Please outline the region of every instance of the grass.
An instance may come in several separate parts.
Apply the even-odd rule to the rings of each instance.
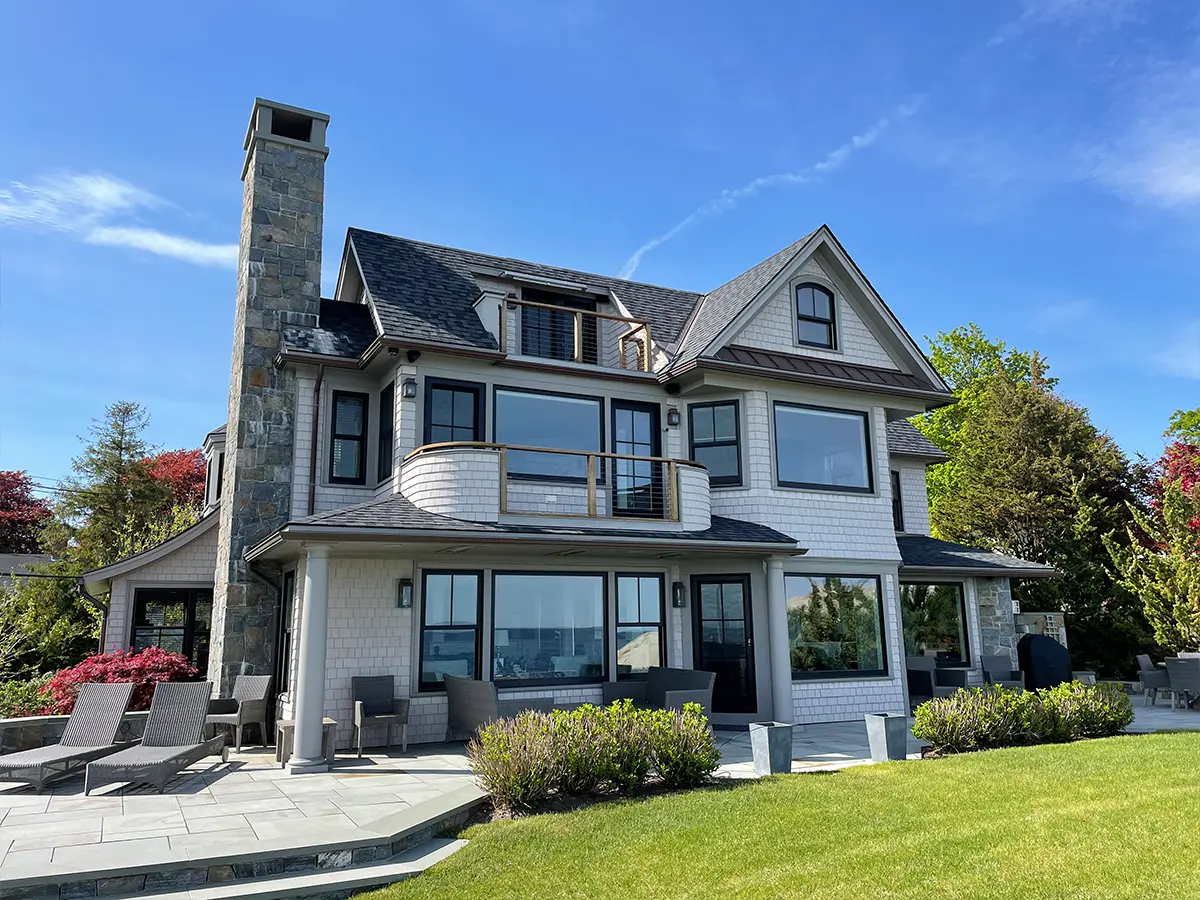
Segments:
[[[814,900],[870,900],[874,898],[1128,898],[1196,896],[1200,826],[1200,733],[1122,737],[1063,745],[992,751],[936,760],[858,767],[827,775],[797,775],[631,801],[601,803],[576,811],[473,826],[461,835],[471,840],[465,848],[416,879],[361,896],[360,900],[625,897],[632,898],[810,898]]]

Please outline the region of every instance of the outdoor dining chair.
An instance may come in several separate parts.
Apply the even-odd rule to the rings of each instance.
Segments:
[[[391,731],[393,726],[401,726],[402,752],[406,753],[409,709],[409,698],[395,698],[395,680],[393,675],[380,676],[352,676],[351,681],[352,698],[354,705],[354,728],[358,755],[361,759],[363,745],[362,732],[365,727],[383,725],[387,727],[387,747],[391,746]]]
[[[1157,696],[1160,691],[1165,694],[1170,693],[1170,685],[1168,672],[1164,669],[1155,666],[1148,654],[1138,654],[1137,659],[1139,670],[1139,679],[1142,685],[1145,697],[1144,705],[1156,705]]]
[[[1184,704],[1184,708],[1188,708],[1194,700],[1200,699],[1200,659],[1166,658],[1166,662],[1172,705],[1173,709],[1177,708],[1178,699],[1182,697]]]
[[[235,736],[235,750],[241,753],[243,729],[246,724],[259,724],[262,745],[267,747],[268,739],[267,719],[272,677],[268,675],[237,675],[231,698],[214,698],[209,701],[206,725],[219,725],[233,728]]]

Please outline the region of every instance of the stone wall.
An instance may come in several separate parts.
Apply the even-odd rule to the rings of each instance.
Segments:
[[[38,716],[0,719],[0,755],[50,745],[58,743],[69,719],[67,715]],[[117,737],[118,743],[140,738],[143,732],[147,715],[147,711],[125,712]]]
[[[995,578],[975,578],[980,628],[980,642],[983,655],[1009,655],[1016,662],[1016,636],[1009,578],[999,577]]]

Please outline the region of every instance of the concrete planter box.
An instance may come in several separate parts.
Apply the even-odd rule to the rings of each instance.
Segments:
[[[758,777],[776,774],[785,774],[791,771],[793,732],[793,725],[779,722],[750,723],[749,730],[755,773]]]
[[[909,722],[907,714],[881,713],[864,715],[872,761],[877,762],[906,759]]]

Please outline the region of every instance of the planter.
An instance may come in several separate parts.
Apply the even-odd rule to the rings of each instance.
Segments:
[[[786,774],[791,772],[793,729],[793,725],[779,722],[750,723],[749,730],[755,773],[759,777],[776,774]]]
[[[907,742],[909,727],[909,720],[907,714],[878,713],[865,715],[865,722],[872,760],[877,763],[892,760],[905,760],[907,753]]]

